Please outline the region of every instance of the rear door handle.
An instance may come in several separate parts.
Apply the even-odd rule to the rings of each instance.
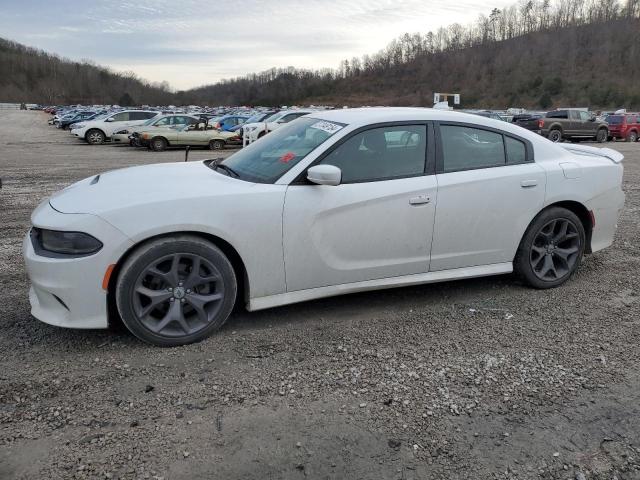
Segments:
[[[430,202],[430,197],[426,195],[419,195],[421,196],[414,197],[409,200],[410,205],[417,205],[426,204]]]
[[[525,180],[521,181],[521,187],[524,188],[529,188],[537,186],[538,182],[537,180]]]

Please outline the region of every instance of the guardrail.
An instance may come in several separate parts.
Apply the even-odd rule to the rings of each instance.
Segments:
[[[0,103],[0,110],[19,110],[21,105],[20,103]]]

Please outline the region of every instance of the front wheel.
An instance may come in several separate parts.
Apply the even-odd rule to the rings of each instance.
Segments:
[[[104,143],[106,138],[104,133],[102,131],[95,129],[88,131],[85,137],[86,140],[88,144],[95,145],[102,144]]]
[[[638,139],[638,135],[634,130],[627,135],[627,141],[632,143],[637,141]]]
[[[514,269],[528,284],[536,288],[544,289],[558,286],[566,282],[576,271],[584,254],[586,236],[583,224],[574,213],[566,209],[558,207],[552,207],[540,213],[532,222],[525,233],[518,249],[514,263]]]
[[[158,152],[163,151],[167,148],[167,142],[164,138],[160,137],[156,138],[154,138],[150,143],[150,148],[154,151]]]
[[[608,135],[608,134],[607,130],[603,128],[603,129],[598,130],[596,137],[596,141],[599,143],[603,143],[607,141]]]
[[[118,310],[124,323],[133,334],[145,342],[160,346],[177,346],[199,341],[207,337],[222,326],[228,318],[234,306],[237,292],[236,278],[232,265],[222,251],[210,242],[194,236],[179,235],[153,241],[141,247],[130,256],[124,264],[117,282],[116,297]]]
[[[210,140],[209,146],[210,150],[221,150],[224,148],[225,144],[225,142],[221,140],[212,140],[211,142]]]

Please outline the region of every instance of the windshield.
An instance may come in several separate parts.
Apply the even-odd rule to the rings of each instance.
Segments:
[[[297,119],[244,148],[222,162],[222,164],[229,167],[235,171],[241,179],[258,183],[273,183],[316,148],[346,125],[337,123],[305,117]]]
[[[162,117],[153,117],[146,121],[141,125],[145,126],[152,125],[154,124],[164,117],[160,116]]]
[[[610,124],[617,125],[622,124],[623,122],[623,116],[619,115],[609,115],[605,117],[605,121]]]

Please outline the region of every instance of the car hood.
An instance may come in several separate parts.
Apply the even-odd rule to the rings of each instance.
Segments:
[[[157,164],[119,169],[88,178],[69,186],[50,197],[50,205],[56,210],[62,213],[82,213],[100,215],[111,211],[151,204],[165,205],[179,199],[208,199],[220,195],[237,194],[250,191],[256,184],[229,177],[211,169],[201,161]]]

